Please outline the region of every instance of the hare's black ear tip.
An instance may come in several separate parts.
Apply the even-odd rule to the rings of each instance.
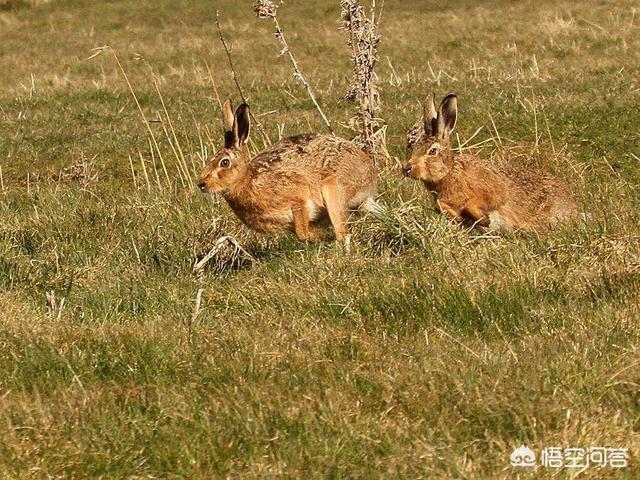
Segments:
[[[452,104],[457,105],[457,101],[458,97],[457,96],[455,93],[450,93],[442,100],[442,104]]]

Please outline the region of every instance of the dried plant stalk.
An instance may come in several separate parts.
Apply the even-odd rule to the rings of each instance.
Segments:
[[[219,20],[219,12],[216,12],[216,23],[219,35],[219,38],[225,50],[233,79],[241,98],[244,103],[248,103],[243,90],[239,82],[231,54],[231,51],[228,44],[225,39],[223,33]],[[271,143],[270,139],[262,125],[250,109],[249,115],[250,114],[252,122],[256,125],[263,139],[264,145],[266,147],[272,144]],[[217,86],[216,88],[216,96],[217,94]]]
[[[381,16],[379,13],[376,23],[376,2],[372,0],[369,17],[359,0],[341,0],[341,21],[340,28],[348,33],[347,44],[352,51],[353,71],[353,76],[349,91],[345,98],[356,102],[358,107],[356,115],[349,121],[353,129],[359,132],[354,141],[373,156],[375,161],[379,161],[381,155],[388,157],[386,145],[386,125],[378,116],[381,103],[375,71],[375,67],[379,59],[378,48],[381,37],[378,33],[378,29]]]
[[[165,164],[157,138],[150,125],[150,121],[145,114],[140,103],[127,74],[115,50],[106,44],[105,46],[92,49],[90,59],[94,58],[104,52],[111,52],[116,63],[125,81],[148,133],[153,146],[158,154],[159,159],[164,167]],[[186,163],[174,148],[174,152],[177,162],[177,170],[182,187],[190,186],[194,186],[193,181],[186,167]],[[162,124],[165,135],[169,143],[173,147],[172,141],[167,132],[163,122]],[[164,101],[158,88],[158,92],[164,107]],[[156,81],[154,76],[154,82]]]
[[[275,35],[282,47],[279,55],[281,56],[286,54],[289,58],[294,68],[294,77],[301,82],[315,106],[327,128],[330,133],[334,134],[333,129],[330,122],[317,101],[309,83],[301,72],[297,61],[291,51],[278,21],[277,14],[278,6],[274,4],[271,0],[259,0],[254,6],[254,11],[260,19],[272,18],[276,30]]]

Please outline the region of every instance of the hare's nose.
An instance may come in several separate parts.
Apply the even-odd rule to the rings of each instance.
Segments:
[[[402,172],[405,176],[409,176],[409,175],[411,171],[411,167],[410,165],[406,165],[402,167]]]
[[[207,186],[205,182],[202,181],[198,183],[197,186],[201,192],[205,192],[207,188]]]

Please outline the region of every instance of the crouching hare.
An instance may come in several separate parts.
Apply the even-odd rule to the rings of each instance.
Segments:
[[[337,240],[342,241],[347,233],[346,222],[349,208],[375,208],[375,201],[377,173],[370,157],[351,142],[334,136],[306,134],[286,138],[250,159],[247,144],[250,132],[249,105],[241,104],[233,115],[231,100],[227,100],[223,105],[224,147],[209,162],[200,175],[198,186],[203,193],[221,193],[239,219],[251,229],[261,232],[293,231],[300,240],[316,241],[323,237],[322,225],[328,219],[333,226]]]
[[[456,221],[493,230],[543,230],[571,217],[577,212],[578,207],[566,185],[546,172],[527,168],[499,168],[482,163],[477,157],[465,155],[454,155],[451,147],[450,136],[455,127],[457,118],[457,98],[454,94],[445,97],[436,112],[435,105],[435,94],[428,96],[424,104],[422,125],[411,130],[408,134],[410,158],[403,168],[404,175],[423,181],[426,187],[435,194],[438,206],[447,216]]]

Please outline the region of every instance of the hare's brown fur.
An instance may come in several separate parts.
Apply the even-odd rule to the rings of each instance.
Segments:
[[[334,136],[311,134],[304,134],[286,138],[251,159],[245,142],[248,135],[248,106],[240,106],[230,130],[228,116],[232,105],[228,101],[225,105],[226,146],[213,157],[200,176],[199,187],[203,192],[210,193],[220,192],[236,215],[249,227],[260,232],[292,231],[302,240],[317,240],[323,235],[321,224],[329,220],[333,226],[338,240],[342,239],[347,233],[346,221],[348,210],[375,200],[377,173],[370,157],[351,142]]]
[[[546,172],[530,168],[500,167],[489,165],[476,157],[467,155],[454,155],[449,140],[449,135],[455,126],[457,115],[457,101],[455,95],[450,95],[443,100],[438,111],[435,110],[434,96],[429,96],[425,103],[422,134],[416,137],[416,126],[409,133],[408,147],[412,156],[403,169],[406,175],[423,181],[426,187],[435,194],[439,208],[452,219],[460,222],[496,230],[542,230],[569,218],[576,213],[578,207],[569,190],[565,184]]]

